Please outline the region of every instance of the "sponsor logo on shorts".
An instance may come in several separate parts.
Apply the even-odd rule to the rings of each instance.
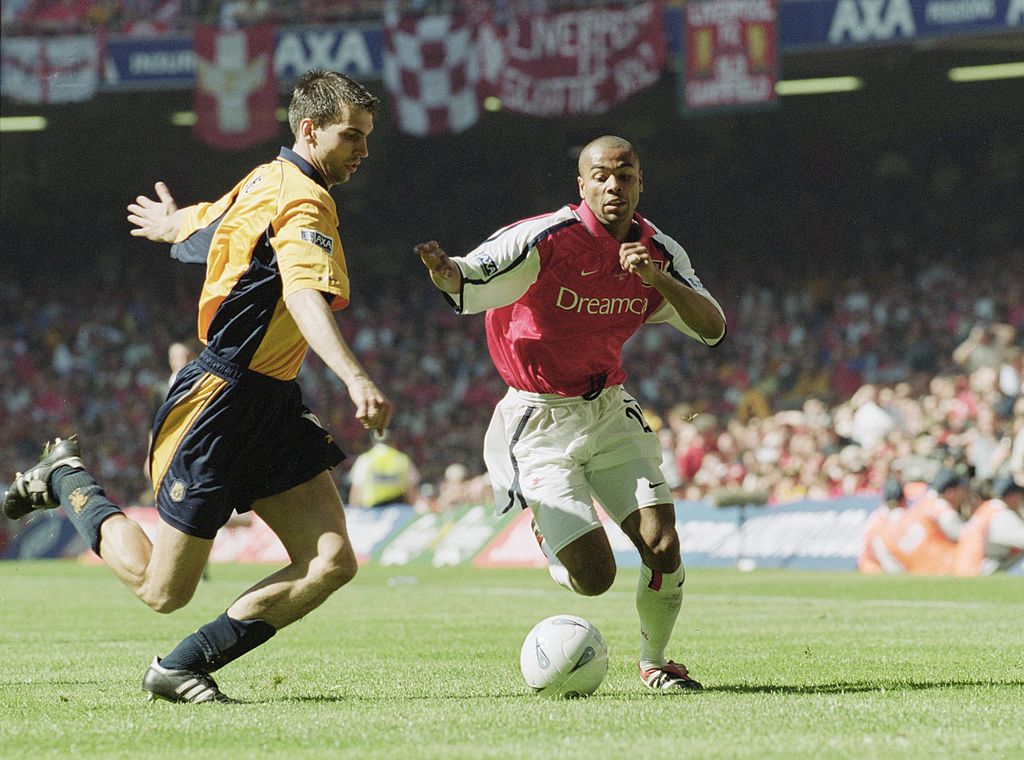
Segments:
[[[185,496],[186,488],[185,484],[182,480],[178,479],[172,483],[169,493],[171,500],[176,503],[182,502]]]
[[[309,229],[301,229],[300,232],[301,239],[319,247],[327,253],[333,255],[333,248],[334,242],[332,238],[317,230]]]
[[[557,307],[563,310],[589,314],[620,314],[629,313],[641,315],[647,311],[648,305],[648,298],[632,298],[589,296],[583,295],[569,288],[561,286],[556,301]]]

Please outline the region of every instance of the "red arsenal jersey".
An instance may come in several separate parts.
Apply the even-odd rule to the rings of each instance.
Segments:
[[[549,214],[520,221],[501,229],[466,256],[453,258],[463,274],[462,291],[449,299],[460,314],[486,311],[486,332],[490,354],[499,373],[510,387],[530,392],[580,396],[626,380],[621,358],[623,344],[645,323],[666,322],[694,338],[699,338],[655,288],[645,285],[638,275],[622,270],[619,264],[619,243],[604,228],[585,204],[567,206]],[[639,215],[634,214],[640,240],[660,267],[711,301],[721,312],[721,308],[699,281],[682,246]]]

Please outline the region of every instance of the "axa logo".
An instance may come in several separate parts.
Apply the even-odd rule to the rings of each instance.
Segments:
[[[831,43],[854,42],[865,42],[914,37],[916,33],[916,25],[910,0],[839,0],[829,29],[828,38]]]
[[[641,315],[646,312],[648,304],[648,298],[633,298],[590,296],[583,295],[569,288],[561,286],[556,301],[556,306],[563,310],[595,315],[620,314],[629,313]]]
[[[333,239],[329,236],[319,231],[311,229],[300,229],[301,239],[314,245],[320,248],[329,254],[333,254]]]

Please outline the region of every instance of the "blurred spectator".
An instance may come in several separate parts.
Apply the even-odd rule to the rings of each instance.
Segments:
[[[903,572],[903,567],[889,552],[885,544],[903,516],[906,504],[903,486],[896,478],[887,479],[882,495],[882,502],[871,516],[865,530],[863,547],[857,561],[858,570],[863,573],[870,574]]]
[[[387,443],[387,433],[377,436],[371,448],[358,456],[352,466],[350,474],[351,485],[349,500],[351,505],[370,508],[398,504],[414,505],[418,498],[419,473],[411,459],[405,454]]]
[[[953,574],[963,576],[987,575],[1000,570],[1008,570],[1024,556],[1024,487],[1007,474],[999,478],[992,484],[992,497],[979,506],[964,527],[956,546],[953,562]]]
[[[972,327],[967,338],[957,346],[952,355],[954,361],[965,368],[970,373],[982,367],[997,368],[1002,364],[1007,350],[1014,342],[1016,331],[1011,324],[987,324],[983,323]],[[975,312],[979,304],[987,304],[981,311],[986,318],[993,317],[991,301],[986,299],[977,299]]]
[[[954,550],[965,524],[965,512],[969,511],[971,499],[968,480],[965,475],[946,469],[940,471],[923,495],[908,507],[897,522],[878,536],[882,554],[887,558],[885,566],[893,571],[924,575],[947,574],[951,571]]]

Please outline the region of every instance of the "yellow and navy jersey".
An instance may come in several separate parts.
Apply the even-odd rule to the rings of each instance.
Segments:
[[[337,208],[317,170],[296,153],[284,147],[274,161],[257,167],[220,200],[188,207],[171,255],[181,261],[206,263],[207,271],[199,305],[199,337],[215,355],[239,366],[281,380],[295,379],[309,346],[285,306],[284,298],[300,289],[311,288],[324,293],[333,311],[346,307],[349,301],[349,282],[343,249],[339,238]]]

